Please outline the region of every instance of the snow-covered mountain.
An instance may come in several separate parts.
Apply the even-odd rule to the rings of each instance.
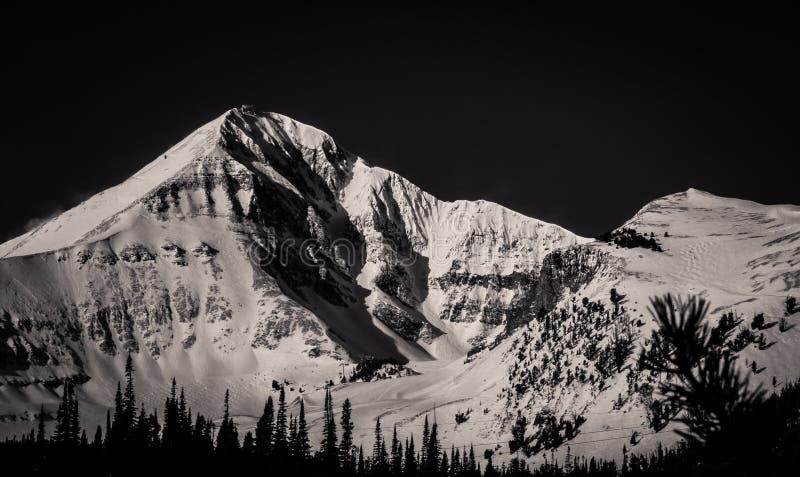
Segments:
[[[647,435],[648,377],[633,373],[632,359],[619,369],[610,369],[597,355],[624,323],[636,344],[643,342],[653,324],[645,310],[649,295],[667,292],[702,294],[712,301],[713,320],[731,309],[746,317],[760,311],[772,319],[782,316],[782,302],[800,287],[800,207],[769,206],[718,197],[692,189],[651,202],[624,226],[658,242],[663,251],[621,247],[580,237],[556,225],[529,218],[487,201],[442,202],[393,172],[371,166],[335,143],[326,133],[277,114],[241,106],[203,126],[128,179],[0,247],[0,435],[28,430],[41,402],[54,409],[63,378],[77,379],[87,425],[99,422],[110,404],[126,355],[134,356],[139,391],[148,406],[160,406],[171,376],[184,384],[196,410],[215,416],[223,389],[231,387],[240,426],[248,427],[259,413],[273,380],[288,381],[293,400],[303,394],[313,427],[323,385],[368,357],[395,359],[411,371],[392,380],[336,384],[334,396],[354,400],[357,433],[367,437],[378,414],[401,431],[419,433],[422,416],[436,409],[445,442],[492,448],[506,439],[517,411],[541,418],[529,428],[533,434],[549,419],[584,422],[569,440],[574,452],[616,456],[638,425],[642,450],[671,435]],[[772,346],[742,350],[743,362],[755,360],[767,369],[755,379],[784,381],[798,376],[800,331],[775,327],[763,331]],[[610,288],[626,296],[621,310],[610,313]],[[456,425],[453,415],[469,410],[469,420]]]

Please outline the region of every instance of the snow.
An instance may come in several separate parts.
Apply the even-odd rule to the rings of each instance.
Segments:
[[[203,126],[121,184],[99,194],[20,237],[0,245],[0,313],[7,311],[16,329],[25,317],[46,325],[39,331],[21,333],[28,343],[59,353],[59,364],[35,365],[0,373],[0,415],[15,416],[0,422],[0,436],[29,430],[40,404],[55,410],[59,396],[42,382],[81,371],[92,378],[78,388],[85,427],[103,423],[126,356],[121,330],[113,329],[115,354],[104,353],[86,329],[110,308],[132,315],[138,393],[148,408],[161,408],[171,376],[185,386],[193,411],[218,417],[225,388],[231,388],[235,416],[243,431],[254,425],[274,379],[288,382],[293,413],[304,398],[313,437],[320,431],[324,382],[335,380],[334,400],[353,400],[357,440],[371,441],[375,418],[380,416],[386,433],[396,423],[401,439],[412,431],[418,439],[425,415],[436,417],[445,447],[475,444],[477,454],[488,448],[499,448],[496,462],[506,460],[511,421],[503,390],[510,385],[507,370],[514,361],[513,343],[524,327],[505,335],[508,310],[531,290],[487,285],[485,281],[515,274],[535,279],[550,252],[581,246],[603,254],[605,271],[560,298],[560,304],[584,297],[606,301],[611,287],[627,295],[630,315],[643,321],[640,344],[654,326],[646,310],[650,296],[666,293],[700,294],[711,302],[711,320],[732,309],[749,321],[753,314],[764,312],[768,322],[780,319],[786,295],[800,295],[800,207],[793,205],[768,205],[717,196],[693,189],[654,200],[623,225],[656,237],[665,250],[621,249],[576,235],[556,225],[533,219],[487,201],[440,201],[397,174],[374,166],[338,147],[328,134],[286,117],[245,107],[231,110]],[[270,220],[295,220],[307,228],[309,206],[331,239],[343,237],[349,223],[364,239],[352,271],[331,269],[320,284],[302,275],[268,273],[252,263],[253,243],[264,243],[263,225],[236,214],[237,207],[246,211],[258,197],[250,179],[270,186],[270,198],[285,196],[284,206],[300,203],[296,211],[267,210]],[[624,374],[617,374],[598,396],[563,390],[566,397],[549,402],[558,412],[586,411],[582,433],[570,442],[572,454],[618,458],[633,429],[644,435],[635,452],[676,440],[670,430],[648,435],[644,410],[634,405],[616,411],[611,404],[626,385]],[[770,388],[773,375],[782,383],[800,376],[800,326],[782,333],[774,326],[763,332],[772,346],[764,350],[751,346],[740,353],[743,366],[754,359],[767,370],[752,378]],[[348,374],[355,359],[366,354],[404,358],[415,375],[374,382],[339,384],[342,365]],[[428,340],[408,341],[373,315],[379,303],[391,304],[415,322],[429,325],[443,333]],[[415,260],[403,269],[408,276],[405,302],[374,285],[391,254],[402,250]],[[127,247],[140,247],[156,256],[152,261],[127,262],[120,253]],[[84,330],[68,344],[79,351],[80,364],[59,344],[65,340],[70,323]],[[453,320],[444,310],[459,302],[468,320]],[[455,424],[455,412],[473,409],[468,422]],[[325,285],[342,300],[336,304],[318,292]],[[178,186],[176,196],[158,194],[164,184]],[[200,243],[213,248],[217,254],[192,254]],[[485,321],[478,315],[496,310],[501,322]],[[230,178],[242,181],[231,191],[224,187]],[[438,284],[452,275],[469,279]],[[177,248],[186,252],[183,265],[176,258]],[[466,357],[477,344],[485,349]]]
[[[92,231],[106,220],[110,220],[150,191],[179,173],[185,166],[198,157],[209,152],[213,145],[213,134],[228,112],[202,127],[161,155],[121,184],[101,192],[71,209],[44,223],[27,233],[0,246],[0,258],[30,255],[64,248],[80,242],[84,238],[94,241],[105,237],[91,235]]]

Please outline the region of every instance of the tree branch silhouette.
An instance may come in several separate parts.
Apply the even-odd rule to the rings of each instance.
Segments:
[[[703,298],[692,296],[685,300],[668,295],[652,298],[650,311],[660,328],[653,333],[651,347],[640,353],[640,364],[644,369],[667,374],[670,379],[662,383],[661,392],[679,406],[682,413],[675,419],[687,425],[688,431],[676,431],[688,441],[712,446],[716,441],[728,441],[748,427],[750,423],[749,416],[763,404],[765,393],[760,386],[751,389],[748,375],[740,372],[736,366],[736,356],[714,339],[712,329],[705,320],[709,305]]]

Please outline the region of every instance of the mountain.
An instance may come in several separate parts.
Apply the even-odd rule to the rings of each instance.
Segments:
[[[771,322],[782,316],[784,299],[800,287],[800,207],[770,206],[719,197],[693,189],[652,201],[605,241],[592,240],[486,201],[440,201],[393,172],[369,165],[319,130],[280,115],[241,106],[204,125],[126,180],[0,247],[0,435],[28,430],[41,402],[54,410],[64,378],[76,380],[86,424],[101,423],[129,352],[135,359],[139,396],[148,407],[160,407],[171,377],[186,385],[194,409],[214,416],[224,390],[230,387],[240,427],[252,426],[274,381],[286,381],[295,408],[302,393],[312,427],[317,424],[326,382],[339,382],[365,360],[387,359],[376,377],[334,386],[334,396],[353,400],[358,438],[371,439],[372,420],[380,414],[401,431],[419,433],[424,414],[436,412],[444,442],[502,449],[518,411],[530,416],[529,433],[535,434],[556,421],[581,429],[569,442],[573,452],[617,457],[635,429],[640,434],[637,450],[675,439],[670,432],[647,434],[655,378],[637,371],[632,355],[620,366],[609,365],[605,349],[624,332],[633,349],[645,343],[653,324],[646,310],[649,296],[666,292],[702,294],[712,302],[712,320],[731,310],[746,319],[763,312]],[[772,326],[763,330],[768,346],[741,349],[743,365],[756,361],[766,370],[753,377],[768,384],[797,377],[800,349],[797,329]],[[610,301],[611,288],[625,297],[615,307]],[[470,415],[466,422],[453,422],[457,411]]]

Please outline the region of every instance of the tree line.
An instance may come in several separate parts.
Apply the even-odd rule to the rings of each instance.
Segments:
[[[147,414],[143,404],[137,406],[132,359],[129,355],[125,367],[125,387],[118,383],[113,410],[107,411],[105,428],[98,425],[91,440],[80,426],[80,412],[74,384],[67,380],[56,416],[55,431],[48,437],[45,425],[46,414],[42,405],[36,429],[21,438],[15,436],[0,443],[3,468],[48,475],[70,468],[88,475],[136,475],[187,472],[214,475],[237,471],[256,470],[267,475],[298,475],[426,477],[479,477],[483,474],[472,447],[444,449],[439,439],[437,423],[425,419],[421,439],[417,445],[413,436],[402,441],[398,437],[396,425],[391,432],[391,440],[385,438],[380,419],[375,420],[373,448],[367,450],[354,444],[354,427],[351,402],[345,398],[337,419],[330,387],[326,389],[322,432],[318,449],[312,449],[303,400],[296,416],[289,413],[284,386],[280,386],[277,403],[270,394],[253,431],[247,431],[242,437],[230,411],[230,391],[224,394],[221,419],[216,421],[190,410],[183,387],[179,391],[174,378],[160,419],[156,410]]]
[[[385,434],[380,418],[376,419],[371,449],[355,444],[352,403],[345,398],[337,418],[330,386],[326,389],[319,446],[312,449],[303,399],[296,416],[289,412],[284,387],[279,385],[277,403],[270,394],[254,429],[241,436],[230,412],[231,394],[225,391],[221,419],[216,420],[191,411],[184,392],[173,379],[161,416],[137,404],[132,360],[129,355],[125,368],[125,387],[118,383],[113,410],[107,412],[105,426],[97,426],[91,440],[80,426],[80,409],[73,382],[65,381],[53,432],[47,436],[43,406],[36,427],[27,434],[0,442],[0,467],[10,475],[47,475],[76,472],[91,476],[188,474],[217,475],[245,472],[268,476],[405,477],[490,477],[732,475],[786,475],[800,467],[800,383],[786,383],[780,391],[768,396],[762,388],[749,386],[748,377],[736,371],[734,353],[720,345],[728,331],[710,327],[705,319],[709,304],[698,297],[683,301],[667,296],[652,300],[652,312],[658,325],[649,348],[641,350],[639,360],[644,368],[664,375],[661,392],[679,413],[672,418],[684,424],[679,445],[647,454],[624,452],[622,462],[572,456],[569,446],[563,462],[544,452],[544,463],[533,467],[518,457],[498,466],[493,463],[493,450],[488,449],[477,458],[474,447],[448,448],[441,442],[437,423],[425,417],[421,440],[398,438],[396,426]],[[525,441],[525,424],[515,426],[509,449],[511,453]]]

